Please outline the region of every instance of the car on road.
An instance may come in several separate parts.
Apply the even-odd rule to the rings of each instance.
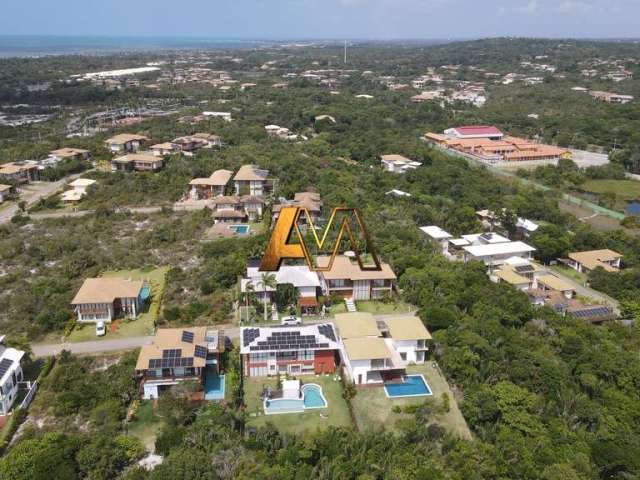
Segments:
[[[96,336],[104,336],[106,333],[106,327],[104,322],[102,321],[96,323]]]
[[[281,324],[283,325],[287,325],[291,326],[296,325],[301,325],[303,320],[299,317],[293,316],[286,316],[281,319]]]

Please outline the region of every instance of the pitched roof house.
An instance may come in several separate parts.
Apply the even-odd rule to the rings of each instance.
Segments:
[[[86,278],[71,303],[77,315],[78,322],[83,323],[111,322],[115,318],[121,315],[136,318],[139,314],[150,293],[149,286],[145,287],[144,281],[137,281],[114,277]]]
[[[614,251],[607,249],[598,250],[577,252],[569,253],[569,262],[567,262],[570,266],[579,272],[587,273],[596,268],[601,267],[609,272],[615,272],[620,270],[622,255]]]
[[[143,135],[125,133],[116,135],[108,139],[104,142],[108,149],[115,153],[128,152],[136,151],[145,143],[150,139]]]
[[[381,271],[362,270],[357,262],[344,255],[336,255],[332,267],[329,271],[318,272],[320,277],[323,291],[326,295],[334,294],[355,300],[363,300],[378,299],[391,294],[395,287],[396,275],[388,264],[381,263]],[[317,261],[318,266],[327,266],[329,262],[329,256],[318,256]]]
[[[262,196],[266,195],[268,187],[268,178],[269,172],[268,170],[260,169],[254,165],[242,165],[234,177],[235,191],[235,195],[243,195],[247,194],[257,196]]]

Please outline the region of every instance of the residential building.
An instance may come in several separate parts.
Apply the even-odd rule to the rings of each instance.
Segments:
[[[628,95],[623,95],[611,92],[599,91],[589,91],[589,95],[590,95],[596,99],[607,103],[618,104],[625,104],[629,103],[634,100],[634,96]]]
[[[224,377],[220,378],[220,356],[225,350],[225,337],[223,331],[204,327],[158,329],[151,344],[142,346],[136,364],[136,375],[140,382],[141,393],[144,399],[157,399],[163,391],[170,389],[174,386],[186,382],[195,382],[200,390],[204,386],[207,390],[207,383],[216,376],[215,380],[224,382]],[[224,388],[222,388],[222,397],[210,398],[208,391],[204,392],[204,400],[223,400]]]
[[[109,150],[114,153],[120,153],[135,152],[150,139],[146,136],[134,134],[128,134],[120,134],[108,139],[104,142]]]
[[[385,171],[396,173],[404,173],[409,170],[413,170],[422,165],[422,163],[411,160],[401,155],[393,154],[387,155],[380,155],[381,163]]]
[[[269,187],[268,178],[269,172],[268,170],[260,169],[254,165],[242,165],[234,177],[235,193],[237,195],[265,196]]]
[[[488,268],[490,272],[504,264],[507,259],[514,256],[526,259],[530,259],[535,248],[520,241],[513,242],[507,241],[508,242],[490,243],[475,245],[463,246],[462,249],[464,251],[463,256],[465,262],[474,260],[483,262]]]
[[[343,255],[336,255],[330,270],[319,272],[322,289],[325,295],[337,295],[355,300],[364,300],[379,299],[392,294],[395,288],[396,275],[388,264],[381,262],[381,271],[362,270],[356,260]],[[319,256],[316,263],[320,267],[327,267],[329,262],[329,256]]]
[[[244,210],[247,216],[250,221],[254,221],[258,220],[262,218],[265,201],[261,196],[249,195],[242,195],[239,200],[241,206]]]
[[[137,281],[115,277],[86,278],[71,303],[79,323],[111,322],[115,318],[122,316],[133,318],[137,318],[150,294],[150,287],[145,285],[143,281]]]
[[[258,327],[241,327],[240,334],[241,345],[240,350],[242,361],[243,375],[251,377],[282,375],[326,374],[335,372],[339,348],[333,325],[328,323],[298,326]]]
[[[14,186],[10,185],[0,184],[0,203],[1,203],[8,199],[13,195],[15,194],[16,190]]]
[[[222,169],[213,172],[209,177],[203,178],[195,178],[190,183],[190,191],[189,195],[191,199],[196,200],[224,196],[226,192],[227,186],[233,175],[233,171]]]
[[[23,184],[38,180],[39,176],[38,166],[36,162],[19,161],[15,162],[11,162],[0,165],[0,180],[13,184]]]
[[[180,153],[180,146],[170,142],[164,142],[166,143],[155,144],[150,147],[150,151],[155,155],[161,157],[166,155],[170,155]]]
[[[163,158],[150,154],[139,153],[141,154],[129,154],[118,157],[111,160],[111,168],[113,172],[120,171],[126,172],[137,171],[159,171],[163,166],[164,162]]]
[[[579,272],[588,273],[596,268],[600,267],[609,272],[616,272],[620,270],[622,255],[614,251],[607,249],[577,252],[572,252],[568,254],[569,259],[563,262],[567,264]]]
[[[449,256],[449,242],[453,237],[452,235],[437,226],[433,225],[434,226],[428,226],[420,227],[420,230],[431,240],[436,243],[440,246],[441,253],[446,256]]]
[[[611,320],[618,318],[618,316],[612,307],[607,305],[593,304],[587,304],[576,298],[569,298],[563,293],[556,291],[542,291],[538,289],[532,289],[527,292],[532,303],[536,305],[543,305],[551,307],[557,312],[565,316],[572,316],[580,320],[595,324],[599,324]]]
[[[309,216],[303,215],[299,218],[299,225],[307,225],[309,220],[315,224],[317,223],[322,214],[323,203],[319,193],[312,191],[294,193],[294,200],[287,200],[283,198],[280,198],[280,203],[272,206],[272,224],[274,225],[278,218],[280,212],[283,207],[289,207],[293,206],[306,209]]]
[[[344,371],[351,382],[358,386],[368,386],[381,385],[386,382],[399,381],[406,375],[406,365],[425,362],[428,350],[431,336],[418,317],[409,317],[388,318],[383,321],[377,321],[371,313],[357,312],[336,315],[334,323],[339,341],[341,358]]]
[[[18,395],[19,383],[23,381],[23,372],[21,362],[26,352],[7,346],[5,340],[5,335],[0,335],[0,416],[8,415]]]
[[[56,162],[66,159],[85,160],[90,160],[90,151],[83,149],[64,147],[66,148],[63,148],[51,151],[49,155],[52,160]]]
[[[227,122],[231,122],[232,120],[232,116],[230,112],[218,112],[206,111],[201,114],[206,117],[210,117],[219,118]]]
[[[282,265],[278,271],[271,273],[275,278],[276,287],[265,286],[262,281],[262,274],[264,273],[259,271],[259,262],[255,261],[251,261],[248,266],[245,277],[240,280],[241,293],[246,293],[249,291],[253,291],[260,301],[264,300],[265,295],[269,301],[273,301],[273,297],[276,291],[277,285],[284,285],[289,284],[295,287],[298,293],[298,305],[301,309],[302,313],[307,314],[316,313],[319,307],[317,296],[320,291],[322,286],[318,274],[310,269],[305,265]]]
[[[493,126],[461,126],[448,129],[444,131],[445,135],[460,139],[478,139],[501,140],[505,135],[497,128]]]

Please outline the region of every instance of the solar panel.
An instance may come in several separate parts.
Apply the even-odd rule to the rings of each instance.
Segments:
[[[6,358],[1,360],[0,363],[0,376],[3,376],[9,369],[13,364],[13,360],[7,359]]]
[[[194,333],[189,331],[183,331],[182,334],[182,342],[193,343],[194,339]]]
[[[485,240],[491,240],[493,235],[490,233],[484,233],[480,235],[480,239],[481,238]]]
[[[517,273],[522,273],[533,272],[535,269],[530,265],[518,265],[520,266],[515,266],[514,269]]]
[[[181,357],[182,355],[182,350],[180,349],[166,349],[164,350],[163,351],[163,359]]]
[[[195,351],[194,353],[195,357],[204,358],[206,358],[207,354],[207,350],[205,347],[198,345],[195,346]]]
[[[258,328],[249,328],[243,330],[243,345],[247,346],[248,345],[252,343],[256,338],[260,336],[260,329]]]

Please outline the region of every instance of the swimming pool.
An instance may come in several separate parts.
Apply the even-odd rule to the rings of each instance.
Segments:
[[[224,399],[225,391],[225,376],[217,373],[215,369],[211,368],[207,368],[205,372],[205,385],[204,383],[205,400],[214,401]]]
[[[250,226],[248,225],[230,225],[228,228],[233,231],[237,234],[242,235],[247,235],[249,232]]]
[[[318,409],[327,407],[327,402],[322,392],[322,388],[316,384],[305,384],[300,389],[303,395],[301,399],[288,399],[282,398],[278,399],[264,400],[264,408],[265,414],[301,413],[309,409]]]
[[[150,297],[151,291],[151,287],[147,285],[144,285],[141,290],[140,293],[140,297],[142,301],[146,300]]]
[[[432,392],[423,375],[408,375],[402,383],[388,383],[384,384],[384,387],[387,397],[394,398],[404,397],[425,396],[432,395]]]

